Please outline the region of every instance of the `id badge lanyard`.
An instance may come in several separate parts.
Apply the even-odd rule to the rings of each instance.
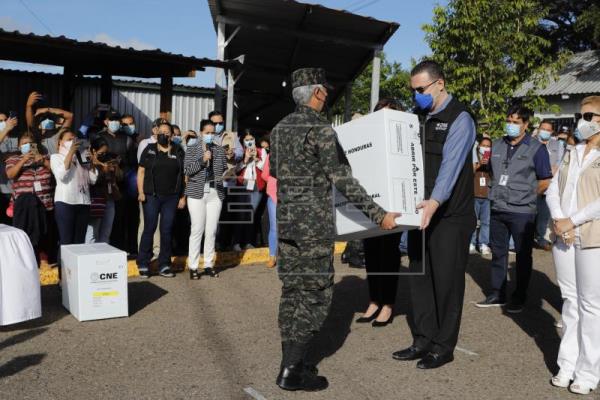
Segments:
[[[508,171],[509,161],[510,147],[507,147],[506,157],[504,161],[503,160],[504,171],[502,175],[500,176],[499,183],[500,186],[506,186],[508,182],[509,176]]]

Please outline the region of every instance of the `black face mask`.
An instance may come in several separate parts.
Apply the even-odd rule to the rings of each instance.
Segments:
[[[163,134],[159,134],[157,137],[157,141],[159,145],[163,146],[167,146],[169,143],[169,138],[167,135]]]

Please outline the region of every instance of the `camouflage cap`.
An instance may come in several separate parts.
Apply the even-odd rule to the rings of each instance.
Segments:
[[[292,80],[292,89],[299,87],[304,86],[321,84],[322,85],[329,89],[333,88],[326,80],[326,71],[322,68],[302,68],[294,71],[291,76]]]

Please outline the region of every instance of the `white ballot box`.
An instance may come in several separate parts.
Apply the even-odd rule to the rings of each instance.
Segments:
[[[128,316],[127,258],[125,252],[103,243],[83,245],[69,245],[61,246],[62,290],[62,297],[63,305],[80,321],[93,320]]]
[[[349,122],[335,128],[339,142],[344,151],[352,169],[354,176],[378,205],[391,212],[397,212],[403,215],[395,220],[399,227],[392,231],[383,231],[334,188],[334,206],[336,210],[336,224],[338,240],[352,240],[378,236],[399,231],[417,228],[420,224],[421,215],[417,213],[416,206],[424,198],[423,158],[418,117],[413,114],[387,109],[383,109],[379,111]]]

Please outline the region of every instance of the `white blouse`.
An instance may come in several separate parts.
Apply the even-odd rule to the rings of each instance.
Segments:
[[[592,149],[584,159],[584,155],[586,144],[582,143],[577,145],[571,153],[571,160],[565,187],[563,194],[561,199],[558,180],[559,172],[554,176],[546,193],[546,199],[552,218],[555,219],[570,218],[573,223],[577,226],[589,221],[600,218],[600,198],[590,203],[582,209],[578,209],[577,188],[579,179],[581,172],[600,156],[600,150],[596,149]],[[576,235],[579,236],[578,229]]]
[[[74,205],[91,205],[89,184],[95,184],[98,177],[98,173],[90,169],[85,168],[78,163],[75,158],[71,167],[67,170],[64,165],[65,155],[60,153],[51,154],[50,162],[52,171],[56,180],[56,185],[54,201]]]

